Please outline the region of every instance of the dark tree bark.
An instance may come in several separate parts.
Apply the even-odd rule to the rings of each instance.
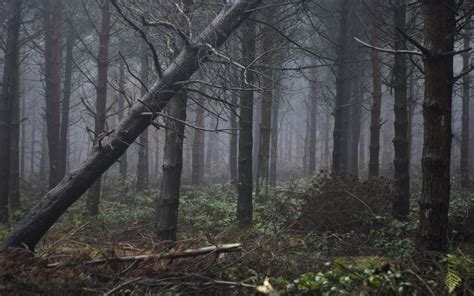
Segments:
[[[217,143],[217,133],[215,132],[208,132],[207,135],[207,144],[205,156],[205,168],[206,174],[211,178],[214,167],[215,157],[218,150],[216,147]],[[209,119],[209,124],[208,128],[211,129],[215,129],[217,123],[217,119],[215,116],[211,115]]]
[[[123,120],[125,111],[126,92],[125,83],[125,62],[121,59],[119,66],[119,90],[118,109],[118,118],[120,122]],[[120,159],[119,167],[119,171],[122,181],[126,181],[127,177],[128,165],[127,152],[125,152]]]
[[[317,102],[316,91],[314,88],[317,86],[313,84],[311,94],[309,98],[309,121],[308,132],[309,140],[308,155],[309,153],[308,160],[308,173],[313,176],[316,172],[316,160],[317,128]]]
[[[236,96],[232,94],[230,121],[232,132],[230,136],[230,149],[229,158],[230,176],[230,180],[232,185],[237,186],[238,182],[238,133],[237,128],[238,130],[237,114],[238,110],[237,106],[238,100]]]
[[[446,250],[447,244],[447,234],[448,214],[450,195],[450,165],[452,136],[451,123],[453,78],[453,54],[456,17],[453,9],[455,5],[455,0],[425,0],[421,2],[424,18],[424,25],[425,43],[430,46],[426,49],[430,52],[424,57],[425,83],[425,92],[423,105],[424,137],[422,164],[422,192],[420,200],[420,222],[416,242],[416,250],[420,253],[426,255],[431,252],[441,252]]]
[[[107,90],[108,75],[109,55],[110,23],[111,14],[110,5],[110,0],[106,0],[101,8],[102,14],[101,26],[99,40],[99,52],[97,61],[98,65],[97,92],[96,101],[94,139],[94,145],[102,146],[103,134],[105,130],[106,120]],[[99,212],[99,208],[101,189],[101,177],[99,177],[90,189],[87,198],[87,207],[88,215],[93,216],[97,216]]]
[[[139,137],[139,145],[138,156],[137,171],[136,188],[137,192],[142,192],[148,188],[149,178],[149,166],[148,155],[149,151],[148,130],[147,128]],[[148,62],[146,46],[148,46],[142,41],[141,66],[140,80],[146,87],[148,84]],[[144,96],[146,93],[146,89],[142,84],[141,91],[141,96]]]
[[[379,163],[380,141],[381,113],[382,89],[382,81],[379,57],[377,50],[372,50],[371,54],[372,74],[373,94],[372,92],[373,99],[371,109],[370,137],[369,152],[369,177],[377,177],[379,174]]]
[[[19,93],[19,73],[19,29],[21,24],[22,0],[10,0],[7,4],[8,17],[7,22],[7,38],[4,58],[5,62],[3,71],[2,92],[0,98],[0,223],[7,223],[9,219],[10,171],[11,126],[11,119],[12,105]]]
[[[266,66],[262,73],[263,86],[264,90],[263,93],[261,113],[260,136],[258,155],[256,191],[257,199],[265,199],[268,195],[269,173],[269,168],[270,146],[272,117],[273,89],[274,85],[273,80],[273,61],[274,39],[273,29],[265,25],[262,29],[263,38],[262,45],[264,54],[262,63]],[[265,22],[269,24],[273,23],[274,13],[274,9],[270,8],[267,8],[264,13]]]
[[[201,185],[204,174],[204,132],[198,129],[194,129],[193,141],[192,148],[192,170],[191,183],[196,186]],[[199,106],[196,106],[195,111],[195,125],[199,127],[204,127],[204,109]]]
[[[181,182],[181,174],[183,163],[183,150],[184,132],[185,126],[182,122],[186,121],[186,114],[187,96],[186,92],[182,91],[168,104],[170,116],[179,120],[168,120],[167,124],[164,153],[163,166],[163,175],[161,187],[161,193],[157,205],[157,214],[158,218],[157,229],[157,237],[162,240],[175,241],[177,234],[178,211],[179,205]]]
[[[59,174],[61,178],[65,175],[67,169],[68,159],[68,134],[70,101],[72,85],[73,54],[74,45],[75,39],[75,34],[73,28],[69,24],[67,34],[66,43],[66,47],[65,68],[64,72],[65,74],[63,90],[62,109],[61,115],[60,140],[60,170]]]
[[[350,16],[354,1],[348,0],[342,0],[341,4],[339,32],[337,47],[336,84],[335,118],[333,136],[334,140],[333,149],[333,171],[337,173],[348,169],[348,144],[349,110],[347,104],[350,99],[350,88],[349,61],[351,48],[349,45],[350,37]]]
[[[470,116],[469,112],[470,94],[470,80],[471,76],[470,73],[466,73],[463,77],[463,89],[462,121],[461,144],[461,157],[460,162],[461,184],[462,188],[469,188],[470,184],[469,167],[469,148],[470,134],[469,130]],[[471,65],[471,61],[470,57],[471,53],[469,49],[471,44],[471,22],[472,14],[470,11],[466,17],[466,24],[464,28],[463,40],[464,44],[464,50],[467,50],[463,54],[463,70],[468,72]]]
[[[49,160],[49,187],[50,189],[57,185],[61,178],[60,172],[61,166],[60,161],[60,122],[61,76],[61,36],[63,21],[63,5],[62,0],[44,0],[44,16],[45,44],[45,84],[46,112],[47,133]]]
[[[150,123],[150,117],[142,114],[151,110],[158,113],[164,108],[174,95],[183,86],[179,82],[188,80],[194,72],[198,70],[207,52],[203,44],[208,44],[214,47],[218,47],[224,43],[229,36],[259,4],[259,0],[241,0],[231,4],[225,5],[220,14],[194,39],[190,40],[190,44],[184,48],[176,58],[164,72],[162,79],[154,84],[142,99],[147,106],[141,103],[136,103],[114,132],[103,146],[96,144],[86,160],[76,169],[67,174],[65,178],[53,189],[48,192],[44,198],[21,219],[3,243],[2,248],[15,247],[34,249],[36,245],[43,236],[57,220],[109,167],[113,165]]]
[[[241,78],[241,85],[243,89],[240,95],[240,111],[239,126],[240,130],[239,139],[239,165],[238,169],[239,173],[237,211],[237,220],[240,225],[249,225],[252,223],[253,207],[252,193],[253,189],[253,103],[254,96],[252,84],[256,76],[251,68],[243,70]],[[248,21],[243,24],[242,29],[242,64],[247,67],[254,61],[256,53],[256,32],[255,23]]]
[[[12,210],[19,208],[20,204],[20,132],[21,116],[20,102],[21,98],[20,83],[21,78],[19,60],[19,59],[15,62],[18,64],[14,74],[17,76],[13,78],[16,84],[15,89],[17,90],[13,97],[11,104],[11,120],[10,127],[11,131],[10,144],[10,174],[9,178],[10,186],[10,192],[9,201],[11,209]]]
[[[394,80],[395,102],[394,106],[395,116],[394,126],[395,128],[395,136],[393,141],[395,154],[394,163],[395,172],[394,177],[396,181],[395,196],[392,214],[394,218],[401,220],[407,220],[409,213],[409,187],[410,183],[409,172],[409,146],[408,109],[407,92],[408,84],[406,56],[398,53],[395,57],[395,62],[393,70]],[[397,51],[406,49],[404,38],[398,30],[405,31],[406,15],[406,0],[398,0],[394,2],[395,44],[395,50]]]
[[[271,138],[270,165],[269,180],[269,184],[272,188],[276,186],[277,174],[278,148],[279,124],[279,120],[280,98],[278,94],[273,97],[272,114],[272,123]]]
[[[353,79],[353,84],[355,85],[354,96],[354,101],[352,105],[351,120],[351,149],[350,158],[351,162],[350,169],[351,173],[355,176],[359,176],[359,152],[361,129],[361,120],[362,102],[364,94],[363,86],[361,82],[357,79]]]

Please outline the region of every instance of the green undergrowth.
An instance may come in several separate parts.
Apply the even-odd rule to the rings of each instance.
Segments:
[[[450,209],[450,220],[455,222],[450,227],[451,251],[429,269],[421,271],[415,264],[416,258],[411,258],[414,251],[414,240],[418,223],[417,192],[412,195],[410,219],[403,222],[393,220],[387,215],[380,215],[347,231],[336,231],[307,229],[298,224],[309,191],[314,193],[320,178],[306,178],[286,183],[270,190],[268,196],[260,198],[254,205],[254,224],[246,228],[237,227],[235,219],[237,193],[231,185],[212,185],[197,187],[183,186],[179,208],[178,239],[182,241],[193,240],[201,245],[224,243],[244,243],[244,253],[238,264],[230,267],[221,275],[226,279],[260,285],[267,278],[272,289],[283,295],[440,295],[456,293],[460,295],[471,293],[474,270],[472,253],[474,247],[464,242],[465,230],[461,222],[469,213],[474,204],[474,194],[453,186]],[[86,216],[86,197],[81,198],[63,215],[50,232],[46,240],[57,240],[61,233],[69,235],[87,226],[88,245],[92,240],[101,243],[105,234],[143,224],[148,232],[153,233],[153,226],[156,219],[155,205],[160,191],[152,189],[139,193],[134,191],[132,179],[123,183],[110,178],[104,184],[99,217],[93,218]],[[14,223],[42,196],[36,191],[24,193],[24,208],[13,213]],[[0,242],[8,233],[9,229],[4,228],[0,230]]]

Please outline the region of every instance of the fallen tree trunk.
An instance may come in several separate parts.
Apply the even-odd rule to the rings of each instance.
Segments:
[[[218,16],[194,39],[189,41],[176,58],[164,72],[161,80],[155,83],[145,95],[131,109],[129,113],[120,123],[116,131],[99,139],[86,160],[77,168],[66,175],[59,184],[50,190],[43,199],[20,220],[2,245],[2,249],[13,247],[27,248],[33,250],[42,237],[57,220],[111,165],[115,163],[126,150],[135,140],[152,122],[155,116],[142,116],[147,112],[160,112],[183,85],[200,66],[212,52],[212,48],[220,46],[262,0],[238,0],[230,4],[226,4]]]
[[[165,253],[159,254],[118,257],[109,258],[107,259],[91,260],[80,264],[102,264],[112,262],[128,262],[141,261],[151,259],[157,260],[170,259],[174,259],[192,257],[196,257],[206,255],[213,253],[217,254],[224,253],[237,252],[242,250],[241,244],[229,244],[210,246],[197,249],[188,249],[183,251],[171,253]],[[59,263],[51,263],[46,266],[50,268],[59,266],[64,265],[68,265],[68,263]]]

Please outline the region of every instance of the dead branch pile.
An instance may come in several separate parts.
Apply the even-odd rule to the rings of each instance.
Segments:
[[[178,246],[169,252],[160,254],[145,254],[133,256],[93,259],[87,254],[79,254],[62,258],[56,262],[57,258],[51,257],[42,258],[21,249],[11,249],[4,252],[0,255],[0,294],[7,293],[15,294],[19,292],[24,293],[56,295],[68,295],[72,294],[87,295],[101,294],[106,295],[126,293],[126,291],[151,292],[158,293],[172,290],[205,293],[205,291],[229,291],[254,290],[257,286],[251,283],[217,278],[234,260],[231,253],[240,253],[242,249],[240,244],[227,244],[198,248],[184,249],[184,246]]]
[[[348,173],[336,174],[323,173],[320,178],[304,195],[304,202],[298,226],[299,229],[311,231],[328,231],[344,233],[357,229],[359,232],[361,226],[366,225],[389,215],[392,207],[393,187],[393,183],[389,180],[383,177],[377,178],[370,178],[364,181]]]

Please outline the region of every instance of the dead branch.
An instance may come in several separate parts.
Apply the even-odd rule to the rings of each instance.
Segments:
[[[229,244],[210,246],[197,249],[188,249],[180,252],[145,255],[132,256],[118,257],[111,258],[86,261],[84,264],[89,265],[102,264],[112,262],[128,262],[141,261],[151,259],[157,260],[182,258],[202,256],[214,253],[218,254],[223,253],[237,252],[242,251],[241,244],[237,243],[235,244]],[[58,262],[56,263],[52,263],[47,265],[48,268],[52,268],[64,265],[67,265],[67,263]]]

